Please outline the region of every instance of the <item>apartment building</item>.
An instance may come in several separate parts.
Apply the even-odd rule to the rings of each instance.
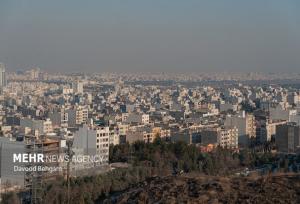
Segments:
[[[68,115],[68,126],[70,127],[74,127],[78,125],[85,124],[87,122],[88,116],[88,108],[83,106],[75,106],[74,108],[66,110],[66,112]]]
[[[42,135],[46,134],[51,133],[53,132],[52,121],[48,118],[45,120],[36,120],[29,118],[23,118],[21,119],[20,120],[20,126],[23,128],[28,127],[26,128],[30,128],[33,131],[38,131],[39,134]]]
[[[205,146],[210,144],[219,145],[222,147],[233,148],[238,148],[238,138],[239,140],[238,133],[238,129],[235,127],[221,127],[217,128],[209,129],[201,131],[200,136],[200,144],[204,145]]]
[[[247,114],[243,111],[238,114],[234,115],[227,115],[224,123],[225,127],[236,127],[238,130],[239,140],[239,144],[242,145],[247,146],[249,143],[249,139],[257,137],[256,136],[256,126],[255,117],[251,114]]]
[[[286,124],[281,124],[276,127],[276,134],[275,141],[277,148],[279,152],[290,153],[294,153],[300,150],[300,126],[295,123],[288,123]]]

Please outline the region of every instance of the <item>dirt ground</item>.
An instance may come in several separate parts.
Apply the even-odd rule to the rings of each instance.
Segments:
[[[264,203],[277,204],[300,203],[300,174],[282,174],[284,175],[269,176],[259,177],[261,176],[243,177],[216,177],[189,175],[171,176],[162,178],[156,177],[150,179],[122,193],[116,198],[107,202],[108,203],[159,203],[163,204],[174,203],[208,203],[212,204],[223,203],[237,203],[266,204]]]

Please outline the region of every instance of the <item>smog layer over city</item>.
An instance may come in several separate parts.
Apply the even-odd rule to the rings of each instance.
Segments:
[[[240,203],[278,204],[300,203],[300,2],[295,0],[229,0],[225,1],[193,0],[181,1],[177,0],[79,1],[0,0],[0,204],[63,204],[188,203]]]

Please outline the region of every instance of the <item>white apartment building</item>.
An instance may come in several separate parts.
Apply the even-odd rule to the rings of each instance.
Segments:
[[[224,123],[225,127],[237,127],[238,131],[239,139],[239,144],[243,145],[247,145],[249,141],[250,138],[255,138],[256,136],[256,132],[255,117],[251,114],[246,114],[243,110],[242,112],[236,115],[227,115]]]
[[[73,83],[72,84],[72,88],[74,93],[77,93],[82,94],[83,92],[83,83],[81,82],[75,82]]]
[[[108,127],[95,127],[96,135],[96,149],[100,151],[102,152],[100,153],[109,153],[110,137],[110,128]]]
[[[72,149],[76,156],[97,156],[101,157],[101,161],[95,162],[90,161],[84,162],[73,162],[71,169],[73,174],[77,174],[77,171],[95,167],[107,164],[109,159],[109,147],[110,137],[109,133],[110,133],[109,127],[105,127],[93,126],[83,125],[83,127],[80,127],[78,131],[74,133],[74,137]]]
[[[24,172],[18,171],[14,171],[14,166],[19,165],[19,166],[23,166],[24,164],[20,162],[21,163],[14,163],[13,159],[12,159],[14,154],[24,153],[25,151],[25,143],[23,142],[12,141],[10,138],[2,137],[0,137],[0,167],[1,165],[0,172],[0,179],[1,181],[0,186],[3,185],[8,182],[14,185],[20,186],[24,186]]]
[[[219,133],[219,137],[218,142],[221,147],[234,148],[238,148],[238,129],[236,127],[233,127],[229,128],[220,129],[218,133]]]

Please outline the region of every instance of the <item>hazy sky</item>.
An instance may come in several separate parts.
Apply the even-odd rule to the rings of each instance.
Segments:
[[[285,71],[289,72],[296,71],[300,72],[300,0],[295,0],[0,0],[0,62],[7,64],[7,70],[26,69],[32,66],[38,66],[49,71],[58,71],[75,72],[80,71],[97,72],[106,71],[172,72],[234,71],[259,71],[268,72]]]

